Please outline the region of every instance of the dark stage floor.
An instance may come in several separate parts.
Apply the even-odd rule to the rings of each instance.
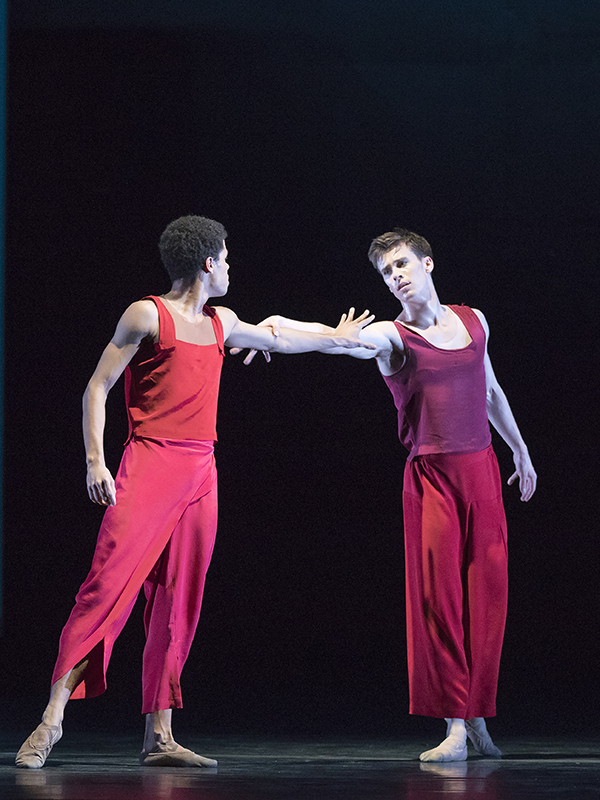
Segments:
[[[190,797],[205,800],[327,800],[331,798],[350,800],[428,800],[445,794],[453,798],[495,798],[501,800],[574,799],[600,798],[600,740],[512,739],[500,742],[506,755],[499,761],[474,757],[464,764],[422,765],[415,757],[432,742],[380,740],[302,740],[231,737],[185,742],[199,753],[219,759],[218,769],[140,768],[137,763],[138,739],[124,737],[110,743],[99,737],[71,735],[58,745],[45,768],[36,772],[13,768],[14,749],[4,736],[0,756],[0,797],[42,800],[109,800],[155,798],[162,800],[185,800]]]

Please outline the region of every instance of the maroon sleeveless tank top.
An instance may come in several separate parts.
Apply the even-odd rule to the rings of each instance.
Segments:
[[[492,441],[486,406],[486,386],[484,360],[485,350],[485,332],[479,318],[468,306],[449,306],[463,322],[472,340],[466,347],[452,350],[440,349],[396,320],[395,324],[404,344],[406,357],[403,367],[391,376],[382,376],[391,392],[398,412],[398,429],[400,441],[409,451],[409,460],[421,455],[432,453],[474,453],[486,449]]]
[[[176,339],[175,322],[165,304],[156,296],[144,297],[154,302],[159,312],[159,342],[143,341],[127,368],[125,375],[125,390],[129,424],[129,441],[133,436],[185,440],[217,440],[216,421],[219,385],[224,352],[224,338],[222,324],[214,309],[205,305],[203,310],[211,319],[216,339],[214,344],[200,345]]]

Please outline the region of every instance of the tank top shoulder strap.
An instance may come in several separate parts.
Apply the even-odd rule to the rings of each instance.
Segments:
[[[157,296],[149,295],[141,299],[146,300],[150,300],[154,302],[157,308],[159,319],[159,337],[158,346],[165,348],[170,348],[175,346],[176,337],[175,332],[175,325],[172,316],[161,299]]]
[[[479,318],[472,308],[465,305],[447,305],[461,320],[465,326],[472,340],[476,341],[485,340],[485,331]]]
[[[394,320],[394,324],[396,327],[404,345],[407,346],[407,343],[411,341],[411,337],[415,337],[418,341],[424,339],[397,320]]]
[[[225,355],[224,346],[224,333],[222,323],[216,311],[216,309],[207,305],[204,305],[203,310],[211,319],[216,338],[219,351],[223,356]]]

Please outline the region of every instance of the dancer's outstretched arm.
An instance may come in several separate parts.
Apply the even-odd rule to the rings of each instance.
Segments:
[[[345,354],[361,359],[384,359],[391,354],[393,347],[397,348],[402,346],[401,340],[397,336],[393,323],[387,322],[371,323],[372,316],[364,319],[358,332],[358,337],[363,346],[349,348],[348,346],[332,345],[319,350],[330,355]],[[305,322],[284,317],[280,315],[272,315],[259,323],[258,328],[267,328],[273,336],[278,336],[282,330],[302,332],[306,334],[319,335],[332,335],[336,329],[318,322]],[[266,360],[270,362],[270,352],[261,347],[252,347],[244,360],[244,364],[250,364],[258,351],[262,351]],[[232,355],[239,354],[245,347],[235,346],[230,351]],[[364,312],[359,319],[365,316]]]
[[[337,327],[319,330],[263,322],[259,325],[251,325],[240,320],[234,312],[227,308],[217,307],[217,311],[224,327],[225,344],[233,348],[237,352],[246,348],[257,350],[290,354],[308,352],[325,352],[335,348],[343,350],[352,350],[356,349],[370,351],[376,350],[376,346],[360,337],[361,330],[375,318],[367,310],[355,318],[353,307],[347,314],[343,314]]]

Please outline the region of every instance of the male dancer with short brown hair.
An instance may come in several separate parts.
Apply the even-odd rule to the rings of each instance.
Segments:
[[[431,247],[422,236],[400,228],[374,239],[368,256],[403,309],[395,321],[375,322],[362,330],[360,336],[378,349],[346,351],[357,358],[374,358],[397,406],[399,438],[409,451],[404,476],[403,499],[405,536],[408,652],[410,713],[447,719],[446,737],[440,745],[419,755],[422,761],[461,761],[467,758],[467,736],[479,754],[497,758],[502,755],[488,734],[484,718],[495,715],[497,682],[507,605],[507,540],[499,470],[491,444],[490,421],[512,450],[516,469],[507,482],[519,481],[522,501],[528,501],[535,491],[537,476],[508,402],[496,378],[487,350],[489,327],[483,313],[465,306],[441,304],[432,281],[433,261]],[[274,316],[260,323],[323,332],[330,329],[318,323],[303,323]]]

